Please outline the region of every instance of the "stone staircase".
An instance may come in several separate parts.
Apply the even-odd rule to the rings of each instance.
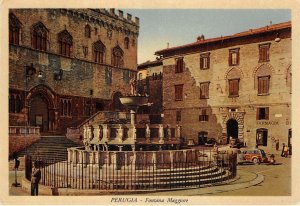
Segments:
[[[64,136],[42,136],[41,139],[36,142],[17,154],[19,157],[23,156],[27,153],[28,155],[32,156],[33,160],[38,158],[44,160],[57,162],[65,160],[67,160],[67,148],[79,146],[79,145],[70,140]]]

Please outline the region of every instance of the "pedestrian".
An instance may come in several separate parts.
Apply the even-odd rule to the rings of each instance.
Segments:
[[[41,172],[38,166],[38,162],[36,160],[34,163],[33,171],[32,169],[31,182],[31,196],[38,196],[38,185],[41,178]]]
[[[286,159],[289,155],[289,149],[288,145],[285,145],[284,150],[284,156]]]
[[[282,144],[282,149],[281,156],[284,157],[284,151],[285,143]]]
[[[276,151],[280,150],[279,149],[279,139],[277,139],[276,142]]]
[[[217,153],[218,155],[218,147],[216,142],[213,147],[213,151]]]

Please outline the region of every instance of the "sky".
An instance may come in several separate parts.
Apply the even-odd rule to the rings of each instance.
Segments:
[[[211,38],[229,35],[243,31],[268,25],[284,22],[291,20],[291,14],[290,10],[258,9],[254,10],[238,9],[223,10],[217,9],[212,10],[210,9],[123,9],[124,13],[131,13],[134,19],[135,16],[140,18],[140,30],[138,40],[138,64],[142,63],[148,60],[154,61],[156,57],[154,52],[166,48],[168,42],[170,47],[178,46],[195,42],[197,37],[203,34],[206,39]]]

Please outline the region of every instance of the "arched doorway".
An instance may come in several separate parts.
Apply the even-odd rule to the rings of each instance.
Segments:
[[[29,122],[31,126],[39,126],[40,128],[40,132],[47,132],[49,129],[49,114],[48,105],[47,101],[43,98],[41,94],[38,94],[33,97],[32,98],[29,105],[30,106],[29,117]]]
[[[234,119],[229,119],[227,122],[226,127],[227,125],[227,142],[228,144],[231,136],[233,139],[237,139],[238,137],[238,122]]]

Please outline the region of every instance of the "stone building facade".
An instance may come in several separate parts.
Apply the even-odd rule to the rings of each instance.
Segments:
[[[149,119],[150,123],[161,123],[162,121],[161,115],[163,111],[162,108],[162,96],[163,74],[163,64],[161,59],[158,59],[154,61],[149,61],[138,65],[137,69],[138,69],[137,77],[138,79],[138,92],[143,93],[145,93],[150,96],[148,98],[148,102],[152,105],[146,106],[141,106],[138,112],[140,114],[148,114],[145,116],[149,116]],[[142,115],[138,115],[138,117],[140,116]]]
[[[57,133],[64,134],[67,127],[76,125],[96,112],[106,110],[124,110],[119,101],[119,96],[130,92],[129,80],[137,74],[137,52],[139,28],[139,19],[127,13],[126,17],[120,9],[117,15],[115,9],[11,9],[9,13],[9,126],[24,126],[27,121],[29,126],[39,126],[42,133]]]
[[[160,50],[155,53],[163,58],[163,93],[164,123],[176,123],[182,125],[182,132],[185,140],[193,140],[195,144],[204,144],[209,138],[214,138],[221,143],[225,144],[229,142],[230,138],[237,138],[242,141],[248,146],[257,146],[267,148],[275,147],[275,140],[279,139],[279,143],[290,143],[291,131],[291,78],[292,74],[291,67],[291,47],[292,43],[291,36],[291,22],[285,22],[243,32],[218,38],[205,39],[203,35],[197,38],[196,42],[186,45]]]

